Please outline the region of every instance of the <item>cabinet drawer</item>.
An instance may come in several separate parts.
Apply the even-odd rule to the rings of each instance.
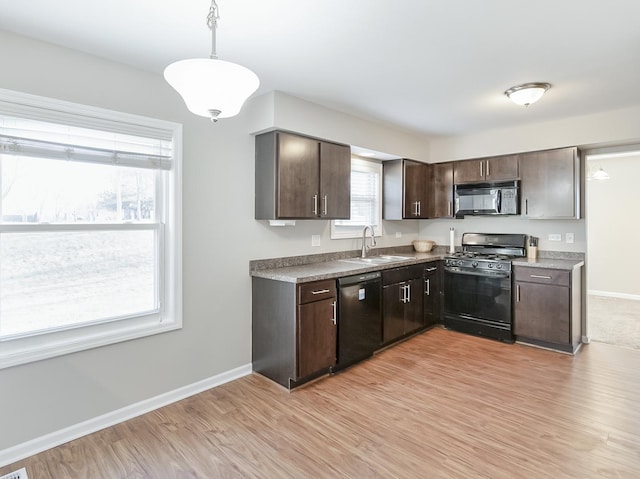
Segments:
[[[309,283],[303,283],[298,286],[298,303],[302,304],[336,297],[336,284],[335,280],[326,280]]]
[[[515,281],[530,282],[534,283],[549,284],[564,286],[570,286],[571,271],[542,268],[537,268],[523,267],[515,266]]]
[[[424,267],[423,265],[410,265],[412,266],[401,267],[382,271],[382,280],[383,286],[411,280],[411,279],[422,278]]]

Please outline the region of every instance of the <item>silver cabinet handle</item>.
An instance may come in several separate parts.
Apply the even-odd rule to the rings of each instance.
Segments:
[[[324,195],[323,200],[323,215],[327,216],[326,215],[328,214],[327,205],[327,195]]]
[[[338,302],[334,301],[332,303],[333,314],[332,321],[335,326],[337,323],[337,303]]]
[[[549,280],[553,278],[550,276],[539,275],[535,275],[531,274],[530,277],[533,278],[541,279],[545,279]]]
[[[452,214],[452,202],[450,201],[448,201],[448,216],[451,216]]]
[[[316,215],[318,214],[318,195],[316,194],[314,195],[313,196],[313,214]]]
[[[426,287],[426,295],[430,296],[430,279],[428,279],[425,281]]]
[[[409,284],[410,285],[406,285],[407,291],[407,301],[405,302],[410,303],[411,301],[411,285]]]
[[[484,176],[483,173],[483,161],[480,161],[480,177],[482,178]]]
[[[328,289],[322,289],[324,290],[320,290],[312,291],[312,293],[313,295],[322,294],[330,292],[330,290]]]
[[[520,302],[520,287],[519,283],[516,287],[516,301],[519,302]]]
[[[525,198],[525,215],[528,215],[528,199]]]
[[[426,268],[425,271],[428,272],[432,272],[437,270],[437,267],[433,267],[431,268]]]
[[[486,177],[489,178],[490,176],[490,171],[489,160],[486,160]]]
[[[421,214],[421,202],[419,201],[417,201],[417,216],[420,216]]]
[[[414,216],[418,216],[419,215],[418,211],[419,207],[419,203],[418,201],[411,203],[414,205],[413,214]]]

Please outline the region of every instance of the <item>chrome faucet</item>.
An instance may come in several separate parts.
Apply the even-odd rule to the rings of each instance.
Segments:
[[[368,225],[363,228],[362,239],[362,249],[361,256],[362,258],[366,258],[367,253],[370,249],[371,248],[366,245],[366,233],[367,229],[370,229],[371,235],[371,247],[376,246],[376,242],[374,232],[373,226],[369,225]]]

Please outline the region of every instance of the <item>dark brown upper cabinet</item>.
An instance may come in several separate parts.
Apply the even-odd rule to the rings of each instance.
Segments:
[[[351,154],[349,146],[284,132],[274,131],[256,136],[255,179],[255,219],[348,219],[350,215],[350,194]]]
[[[383,161],[383,219],[388,220],[415,219],[424,219],[429,218],[431,208],[430,203],[430,190],[432,181],[430,165],[406,159]]]
[[[431,210],[428,217],[432,218],[452,218],[454,213],[453,203],[454,199],[453,186],[454,164],[450,162],[448,163],[436,163],[430,165],[432,171],[431,200],[430,202]]]
[[[515,180],[519,178],[518,161],[518,155],[506,155],[502,156],[479,159],[456,161],[454,164],[454,184],[480,182],[488,182],[510,180]]]
[[[580,151],[575,147],[564,148],[526,153],[520,154],[520,162],[521,186],[520,191],[522,216],[530,218],[580,218],[582,197],[581,192],[582,181]]]

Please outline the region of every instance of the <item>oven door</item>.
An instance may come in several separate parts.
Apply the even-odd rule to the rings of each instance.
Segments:
[[[445,317],[469,320],[475,320],[498,327],[511,329],[511,272],[480,272],[476,270],[466,270],[453,267],[444,269],[444,309]]]

